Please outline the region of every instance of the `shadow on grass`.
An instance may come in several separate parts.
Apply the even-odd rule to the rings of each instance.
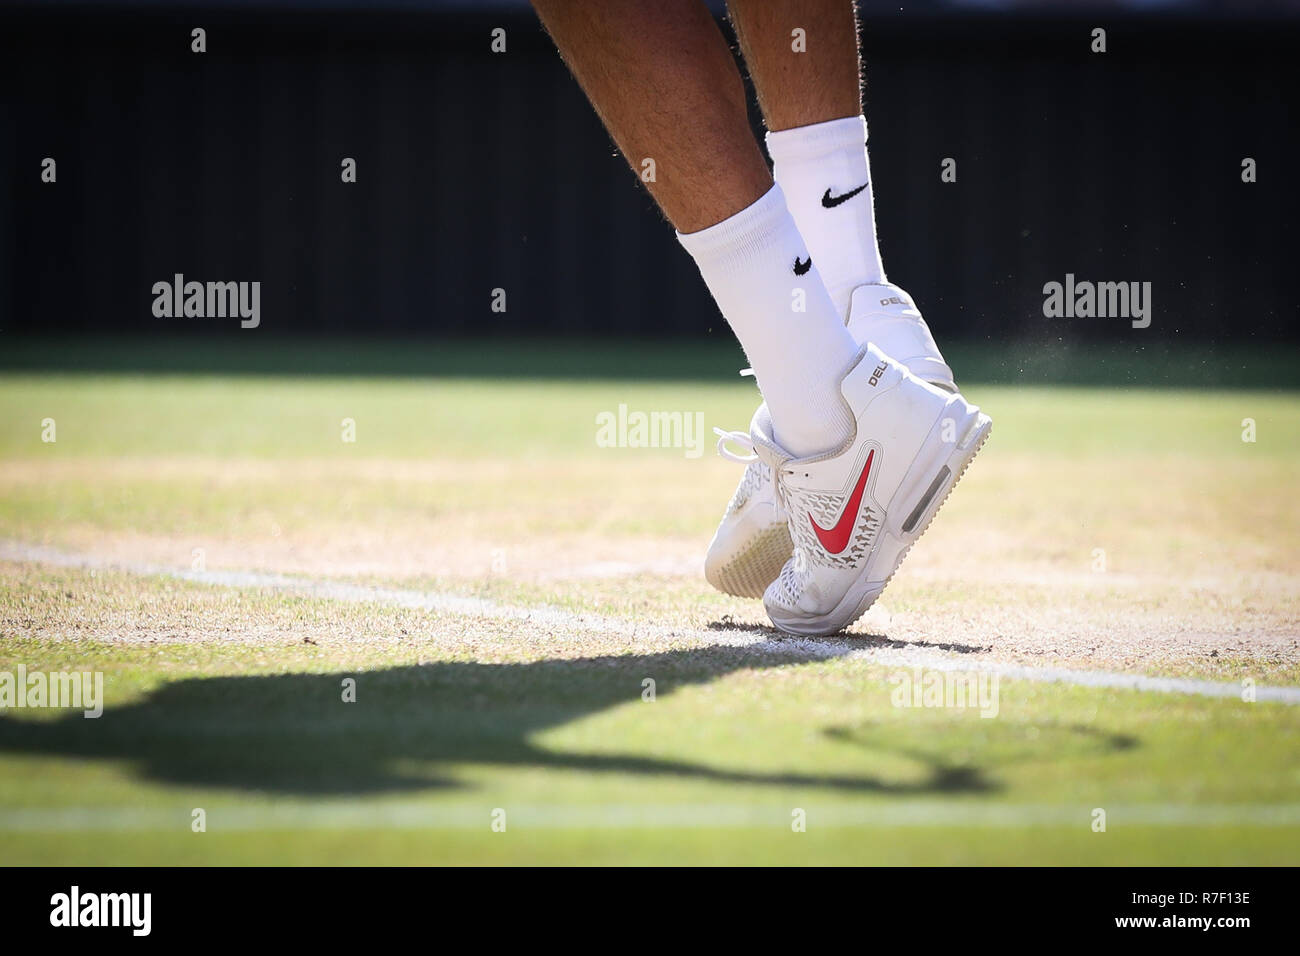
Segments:
[[[1138,739],[1129,734],[1115,733],[1082,724],[1062,724],[1051,721],[1021,723],[974,718],[964,721],[946,722],[938,733],[933,725],[918,721],[902,728],[870,722],[851,727],[830,727],[822,732],[827,738],[866,751],[904,757],[927,767],[933,779],[943,783],[946,790],[963,790],[968,782],[983,782],[990,767],[1003,769],[1019,764],[1045,760],[1082,759],[1130,750],[1138,745]]]
[[[855,649],[866,648],[913,649],[920,648],[937,649],[958,653],[986,653],[992,650],[992,645],[971,645],[948,642],[934,642],[922,640],[907,641],[890,638],[877,634],[850,633],[844,635],[842,639],[852,641]],[[708,630],[721,632],[734,631],[763,635],[775,639],[780,639],[784,636],[782,632],[770,624],[762,624],[734,621],[730,615],[726,615],[720,620],[711,622],[705,626]]]
[[[171,785],[208,786],[307,795],[369,794],[457,786],[450,766],[471,764],[666,776],[758,786],[807,786],[898,795],[994,791],[999,787],[987,774],[996,764],[975,762],[957,766],[941,754],[892,747],[887,739],[873,740],[873,748],[913,758],[926,769],[920,779],[898,783],[869,775],[765,772],[634,754],[565,752],[534,744],[533,735],[641,698],[644,679],[653,678],[658,699],[682,687],[707,683],[734,671],[798,665],[841,654],[840,644],[797,643],[759,647],[712,646],[659,653],[517,663],[444,662],[365,672],[193,678],[178,680],[133,703],[107,708],[99,719],[85,719],[79,711],[51,720],[0,719],[0,752],[79,759],[125,760],[143,780]],[[342,702],[343,681],[356,678],[356,701]]]

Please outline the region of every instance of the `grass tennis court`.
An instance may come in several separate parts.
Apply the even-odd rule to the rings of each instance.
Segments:
[[[739,471],[713,455],[711,426],[744,427],[757,397],[733,350],[705,349],[675,365],[672,350],[571,349],[554,362],[522,351],[472,360],[470,346],[452,346],[420,366],[417,355],[306,354],[298,376],[285,354],[167,372],[141,356],[64,355],[60,372],[38,348],[8,357],[0,374],[0,671],[102,671],[107,702],[98,721],[61,709],[0,713],[0,863],[293,862],[1296,863],[1300,856],[1300,691],[1271,700],[1264,689],[1300,687],[1300,515],[1293,504],[1300,453],[1300,401],[1281,355],[1263,376],[1221,371],[1220,387],[1126,387],[1136,364],[1115,365],[1118,387],[1051,383],[1053,364],[971,351],[966,392],[995,418],[994,437],[877,605],[848,634],[821,642],[783,639],[767,627],[761,605],[713,593],[699,573],[703,551]],[[597,446],[596,417],[619,408],[703,415],[703,450]],[[995,718],[968,707],[895,707],[900,680],[922,672],[998,675]],[[1177,354],[1160,384],[1195,381],[1197,357]],[[1127,688],[1133,675],[1201,682]],[[194,809],[206,812],[206,832],[191,831]]]

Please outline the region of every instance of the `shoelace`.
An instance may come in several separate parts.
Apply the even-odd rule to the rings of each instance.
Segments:
[[[749,465],[759,460],[752,438],[747,431],[727,431],[714,426],[713,432],[720,437],[717,443],[717,454],[726,460],[736,463]],[[780,470],[768,466],[771,479],[774,497],[783,509],[788,509],[788,499],[785,489],[779,479]],[[729,441],[748,449],[751,453],[746,456],[737,454],[726,447]]]
[[[717,449],[718,455],[726,460],[741,464],[748,464],[754,462],[757,458],[752,441],[747,431],[726,431],[715,426],[712,431],[718,436]],[[749,453],[746,457],[730,452],[725,446],[728,442],[733,442],[748,449]],[[753,368],[742,368],[738,373],[743,377],[754,377]]]
[[[715,426],[712,431],[719,436],[716,448],[719,456],[734,463],[747,465],[759,460],[749,431],[736,430],[728,431]],[[778,470],[769,467],[773,486],[774,496],[783,508],[788,507],[785,490],[778,479]],[[749,455],[738,455],[726,447],[728,443],[734,443],[748,449]],[[740,369],[740,376],[754,376],[752,368]]]
[[[718,455],[726,460],[741,464],[748,464],[756,461],[758,457],[755,451],[752,439],[747,431],[727,431],[714,426],[713,431],[718,436],[717,449]],[[749,455],[737,454],[726,447],[728,443],[734,443],[748,449]]]

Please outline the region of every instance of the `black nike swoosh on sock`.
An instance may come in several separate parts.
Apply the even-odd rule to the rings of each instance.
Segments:
[[[866,189],[869,183],[865,183],[851,191],[832,198],[831,190],[828,188],[824,194],[821,201],[823,207],[829,209],[839,205]]]

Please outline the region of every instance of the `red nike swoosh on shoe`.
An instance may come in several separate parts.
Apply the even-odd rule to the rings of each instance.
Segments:
[[[851,495],[839,519],[831,529],[823,529],[809,512],[808,517],[817,538],[825,550],[831,554],[839,554],[847,547],[850,540],[873,461],[875,448],[869,454]]]

